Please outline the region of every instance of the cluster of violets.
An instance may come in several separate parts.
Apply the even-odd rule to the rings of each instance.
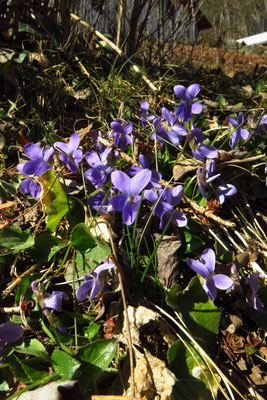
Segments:
[[[129,226],[134,222],[142,195],[155,206],[154,212],[160,219],[160,225],[161,229],[165,228],[167,216],[174,212],[172,223],[178,226],[186,226],[186,217],[181,213],[175,212],[175,207],[183,195],[183,188],[178,186],[172,196],[170,189],[163,189],[160,183],[161,176],[160,172],[149,169],[148,161],[142,153],[139,157],[139,166],[133,166],[127,169],[127,174],[116,170],[116,163],[120,156],[119,149],[126,151],[133,143],[133,125],[117,119],[110,124],[111,129],[110,136],[115,147],[107,147],[97,142],[96,149],[83,153],[79,147],[80,143],[80,137],[76,132],[71,136],[68,143],[58,141],[43,151],[40,147],[32,143],[25,144],[23,151],[30,160],[23,164],[18,164],[17,168],[26,178],[20,183],[20,191],[39,199],[42,190],[36,181],[46,170],[51,168],[54,156],[56,151],[61,162],[66,164],[72,173],[80,172],[79,165],[84,159],[89,167],[84,173],[85,178],[96,188],[100,190],[97,195],[90,198],[89,203],[92,208],[96,210],[101,209],[101,213],[118,211],[122,213],[123,222]],[[194,100],[200,91],[200,84],[193,84],[186,88],[181,85],[175,85],[174,90],[175,95],[182,100],[174,113],[163,106],[160,116],[149,114],[149,104],[146,100],[141,103],[140,121],[142,126],[150,130],[150,139],[158,141],[163,147],[167,141],[175,146],[181,145],[185,140],[193,158],[199,162],[200,166],[197,170],[197,181],[201,195],[206,198],[207,187],[212,187],[215,194],[221,204],[225,201],[226,197],[234,195],[237,191],[234,185],[224,182],[220,174],[216,172],[216,164],[215,160],[218,155],[217,149],[213,146],[205,144],[205,136],[199,128],[195,127],[192,121],[193,116],[202,112],[202,105]],[[232,148],[236,145],[239,139],[247,140],[250,134],[248,130],[242,128],[244,121],[243,113],[239,113],[237,120],[231,117],[227,118],[230,137],[229,143]],[[267,115],[260,117],[249,115],[248,122],[255,135],[265,132],[267,125]],[[113,185],[110,191],[111,196],[106,196],[106,184],[111,181]]]
[[[61,162],[65,164],[72,173],[80,173],[80,164],[84,158],[89,167],[84,173],[85,177],[99,193],[89,198],[88,202],[91,208],[102,213],[121,212],[123,222],[127,225],[133,224],[135,220],[141,203],[142,197],[150,203],[154,214],[160,219],[159,227],[163,230],[169,221],[179,227],[184,227],[187,223],[187,219],[183,212],[175,208],[183,197],[184,191],[183,185],[179,185],[173,188],[167,187],[163,188],[160,182],[162,176],[160,172],[149,169],[148,161],[143,154],[139,154],[139,166],[135,165],[128,168],[126,173],[115,169],[116,163],[120,156],[120,149],[125,152],[133,143],[133,125],[117,119],[110,124],[111,129],[110,136],[116,148],[105,146],[97,141],[95,149],[85,153],[79,148],[80,138],[77,133],[73,133],[68,143],[57,141],[51,146],[43,150],[37,144],[29,143],[24,146],[23,151],[30,160],[22,164],[18,164],[17,168],[25,177],[19,187],[21,191],[36,198],[41,197],[41,188],[35,180],[52,167],[53,159],[56,152]],[[175,85],[174,90],[175,95],[182,100],[174,113],[163,106],[160,116],[149,114],[149,104],[146,100],[141,103],[140,121],[142,126],[150,131],[150,140],[157,140],[163,147],[167,141],[176,147],[186,142],[192,156],[201,164],[196,173],[199,190],[202,196],[206,198],[207,187],[211,186],[220,203],[224,203],[227,197],[234,195],[237,191],[234,185],[224,183],[220,173],[216,173],[216,164],[215,160],[218,155],[217,149],[213,146],[205,144],[205,137],[200,128],[195,127],[192,121],[193,116],[202,112],[202,105],[195,100],[200,91],[200,84],[193,84],[186,88],[181,85]],[[199,261],[187,258],[187,265],[194,271],[202,276],[203,287],[209,298],[213,300],[217,297],[217,289],[224,290],[232,289],[235,283],[229,276],[215,273],[215,254],[213,250],[208,248],[203,253]],[[106,283],[107,271],[116,267],[106,260],[91,273],[85,276],[85,282],[77,289],[76,296],[78,301],[85,301],[88,295],[91,301],[102,291]],[[244,114],[240,112],[236,121],[233,117],[228,117],[229,144],[231,148],[235,147],[239,139],[247,140],[250,135],[248,130],[242,127],[244,123]],[[0,325],[0,358],[3,353],[4,344],[14,342],[20,339],[23,334],[23,329],[18,325],[10,321]],[[259,274],[254,274],[247,277],[250,290],[246,298],[247,302],[257,310],[263,311],[263,306],[257,295]],[[50,296],[47,292],[43,306],[44,312],[60,312],[62,308],[62,299],[67,295],[63,292],[54,291]],[[248,115],[248,123],[254,135],[266,133],[267,123],[267,115],[260,116]],[[37,285],[33,283],[32,290],[37,293]],[[106,183],[112,183],[108,193]]]

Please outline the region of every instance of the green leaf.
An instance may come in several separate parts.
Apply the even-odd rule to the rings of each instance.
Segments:
[[[188,350],[180,340],[178,340],[168,349],[168,361],[171,369],[178,379],[174,386],[172,395],[175,400],[210,400],[213,398],[211,393],[208,389],[209,386],[207,380],[208,379],[212,387],[215,383],[212,377],[203,361],[191,344],[185,340],[185,344],[188,346]],[[215,386],[213,390],[217,392],[217,387]],[[206,377],[203,373],[204,370]]]
[[[46,263],[46,262],[50,261],[53,256],[64,247],[68,246],[69,242],[63,242],[62,239],[58,238],[59,237],[54,236],[47,232],[36,235],[34,247],[31,251],[31,255],[34,259],[34,260],[40,264]],[[45,242],[45,247],[44,245]]]
[[[95,380],[97,376],[106,370],[114,357],[116,353],[117,345],[116,340],[110,339],[106,340],[102,340],[96,341],[86,346],[81,349],[78,354],[78,358],[82,361],[82,365],[80,371],[80,382],[82,387],[86,387]]]
[[[23,62],[27,56],[27,52],[23,52],[19,53],[17,57],[13,57],[12,60],[13,61],[14,61],[19,64],[23,63]]]
[[[10,226],[1,231],[0,232],[0,247],[6,248],[10,250],[24,250],[33,246],[34,242],[34,239],[29,229],[26,229],[26,230],[22,232],[21,228],[17,226]]]
[[[79,202],[75,201],[71,210],[66,215],[66,217],[69,223],[71,229],[72,229],[80,223],[84,221],[85,219],[85,213],[83,208]]]
[[[39,359],[32,358],[24,361],[20,360],[16,355],[12,354],[9,358],[9,365],[13,373],[19,381],[26,383],[30,383],[44,378],[49,376],[49,371],[41,364]]]
[[[168,305],[174,308],[181,316],[184,322],[193,336],[204,349],[212,354],[214,352],[219,328],[220,313],[218,308],[214,305],[213,301],[208,298],[196,275],[190,282],[187,288],[180,292],[180,286],[178,285],[173,286],[168,295],[166,300]]]
[[[12,354],[12,355],[8,357],[9,365],[10,368],[14,376],[21,382],[29,383],[29,378],[26,373],[22,367],[19,359],[16,355]]]
[[[76,260],[78,267],[83,268],[84,260],[89,259],[94,260],[100,264],[103,260],[108,258],[111,253],[110,247],[109,247],[107,243],[98,241],[96,241],[96,246],[91,249],[88,250],[84,253],[83,254],[77,251]],[[91,262],[86,263],[93,269],[95,269],[96,268],[96,264]]]
[[[107,42],[100,40],[99,43],[102,47],[111,52],[115,51],[114,50]]]
[[[10,182],[6,182],[2,180],[0,180],[0,186],[4,192],[8,193],[12,195],[15,195],[17,191],[19,185],[19,181],[16,177],[10,184]]]
[[[56,230],[57,226],[61,220],[71,208],[72,204],[68,198],[59,181],[56,177],[52,169],[45,172],[42,176],[38,178],[38,182],[42,187],[42,195],[41,199],[43,208],[47,215],[46,219],[46,223],[47,229],[53,232]],[[47,193],[47,194],[44,198],[43,196]]]
[[[101,326],[100,324],[97,324],[93,322],[91,322],[88,327],[87,327],[83,329],[84,335],[86,337],[90,340],[94,338],[98,332]]]
[[[79,224],[75,226],[71,233],[71,242],[74,248],[82,253],[90,249],[90,250],[97,245],[96,240],[90,232],[89,228],[87,227],[85,223],[79,223]]]
[[[186,245],[187,243],[186,253],[190,253],[193,252],[201,247],[204,243],[199,236],[197,236],[185,231],[184,233],[185,237]]]
[[[8,383],[5,381],[3,381],[0,385],[0,394],[4,392],[8,392],[10,388],[9,387]]]
[[[81,365],[79,361],[72,357],[68,354],[60,350],[55,350],[53,351],[52,356],[53,366],[56,372],[57,373],[61,376],[62,380],[70,380],[74,378],[75,373],[80,366]]]
[[[23,32],[31,34],[39,38],[42,38],[42,36],[38,31],[28,24],[20,22],[19,21],[18,28],[18,32]]]
[[[222,95],[218,95],[216,98],[216,103],[217,101],[220,105],[221,106],[226,106],[226,100]]]
[[[76,261],[78,268],[82,269],[84,266],[84,261],[87,259],[91,259],[96,261],[99,263],[109,256],[111,252],[109,247],[107,243],[100,241],[93,236],[88,228],[85,223],[81,223],[76,225],[71,234],[71,242],[74,248],[77,250]],[[90,267],[94,269],[97,266],[93,263],[90,263]]]
[[[15,347],[15,351],[20,352],[18,353],[26,354],[41,358],[42,359],[46,361],[47,361],[51,360],[45,348],[41,342],[36,339],[24,339],[22,345],[18,346]]]

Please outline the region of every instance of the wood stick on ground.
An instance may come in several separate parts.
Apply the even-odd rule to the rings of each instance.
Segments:
[[[184,196],[184,200],[192,207],[194,211],[212,220],[220,225],[222,225],[228,227],[235,227],[235,223],[227,220],[225,220],[218,216],[214,214],[210,211],[205,210],[205,208],[199,205],[195,202],[186,196]]]

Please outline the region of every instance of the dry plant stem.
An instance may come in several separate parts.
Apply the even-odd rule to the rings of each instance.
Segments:
[[[245,111],[248,109],[243,106],[235,105],[230,106],[232,105],[221,106],[218,102],[216,102],[206,99],[203,99],[203,102],[208,106],[212,108],[217,108],[220,110],[222,106],[223,110],[225,110],[234,112],[238,112]]]
[[[223,219],[218,216],[214,215],[211,211],[206,211],[203,207],[199,205],[195,202],[186,196],[184,194],[184,198],[187,203],[198,213],[212,220],[220,225],[223,225],[227,227],[234,227],[235,225],[235,223]]]
[[[127,57],[118,46],[117,46],[111,41],[98,31],[94,29],[91,25],[86,22],[78,17],[78,16],[72,13],[70,13],[71,18],[75,19],[74,20],[79,22],[86,27],[96,34],[100,39],[104,41],[120,56],[127,58]],[[137,65],[133,63],[129,58],[128,61],[131,65],[133,65],[135,71],[141,74],[142,78],[148,85],[153,91],[157,91],[157,89],[147,77],[143,74],[142,73]]]
[[[0,204],[0,210],[3,209],[15,206],[17,203],[14,201],[8,201],[8,202]]]
[[[90,78],[90,75],[82,63],[78,58],[79,57],[75,56],[75,60],[76,60],[82,72],[89,78]]]
[[[37,267],[38,264],[35,264],[27,270],[22,274],[14,281],[8,286],[4,292],[5,296],[6,295],[8,294],[18,286],[24,278],[31,274]]]
[[[226,161],[216,164],[216,167],[219,168],[223,167],[224,165],[235,164],[243,164],[253,162],[265,157],[267,157],[264,154],[263,155],[253,156],[255,157],[250,157],[243,159],[235,159]]]
[[[117,258],[116,251],[113,240],[112,235],[111,229],[109,225],[107,225],[109,234],[112,251],[113,254],[111,256],[112,261],[116,267],[118,274],[119,283],[121,288],[121,293],[125,315],[126,324],[127,332],[127,339],[129,350],[130,366],[131,376],[132,394],[132,398],[135,398],[135,389],[134,368],[134,360],[133,347],[130,328],[129,319],[125,294],[123,286],[123,273]]]
[[[20,306],[15,306],[17,307],[0,307],[0,313],[7,314],[20,313]]]

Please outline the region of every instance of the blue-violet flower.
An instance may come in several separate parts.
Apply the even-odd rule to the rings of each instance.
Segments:
[[[138,172],[132,179],[127,175],[121,171],[116,171],[112,172],[111,176],[111,180],[116,189],[117,189],[123,194],[116,195],[111,198],[110,202],[115,211],[122,211],[122,215],[123,221],[126,225],[131,225],[135,220],[141,199],[140,193],[147,185],[150,182],[152,174],[150,170],[145,169]]]
[[[24,146],[23,151],[31,160],[23,164],[17,164],[17,168],[23,175],[30,176],[36,176],[40,177],[46,170],[50,169],[50,165],[49,163],[50,159],[54,153],[54,149],[50,147],[42,151],[40,147],[33,143],[29,143]]]
[[[82,149],[78,149],[78,147],[80,142],[80,138],[78,134],[77,133],[73,133],[70,138],[69,142],[68,143],[60,142],[59,141],[54,143],[54,145],[55,149],[59,151],[61,153],[59,156],[60,160],[64,163],[68,165],[71,171],[71,172],[75,173],[77,170],[79,164],[83,157]]]
[[[177,85],[174,87],[174,91],[177,97],[178,97],[184,102],[180,104],[179,105],[176,111],[178,118],[182,118],[183,122],[189,121],[191,118],[193,113],[194,114],[199,114],[201,113],[203,108],[201,104],[197,102],[193,102],[194,98],[197,96],[200,91],[200,85],[198,84],[191,84],[187,89],[182,85]]]
[[[226,275],[222,274],[214,274],[216,261],[215,252],[211,249],[207,247],[202,254],[200,261],[189,258],[186,259],[188,266],[194,271],[199,274],[204,278],[204,282],[203,287],[206,293],[211,300],[215,300],[217,293],[217,289],[226,290],[230,289],[235,285],[232,279]]]
[[[76,294],[77,300],[81,302],[85,300],[89,292],[90,292],[89,300],[90,299],[91,300],[99,293],[100,293],[104,286],[106,280],[105,277],[105,273],[102,273],[105,271],[109,269],[115,268],[115,265],[107,262],[104,262],[104,263],[96,268],[92,273],[85,276],[85,278],[86,282],[84,283],[77,289]]]
[[[123,151],[126,150],[127,147],[133,143],[133,138],[132,140],[131,134],[133,127],[131,123],[127,123],[123,125],[121,119],[117,119],[110,124],[112,130],[111,134],[114,138],[114,145],[119,146],[120,146]]]
[[[0,325],[0,364],[4,353],[4,347],[5,343],[12,343],[18,341],[23,336],[24,332],[24,331],[21,326],[13,322],[9,321]]]
[[[237,122],[233,117],[227,117],[228,123],[228,128],[231,135],[229,142],[230,148],[234,148],[236,144],[239,139],[247,140],[249,137],[249,131],[245,129],[241,128],[241,126],[244,122],[244,116],[242,112],[240,112],[238,116]]]

